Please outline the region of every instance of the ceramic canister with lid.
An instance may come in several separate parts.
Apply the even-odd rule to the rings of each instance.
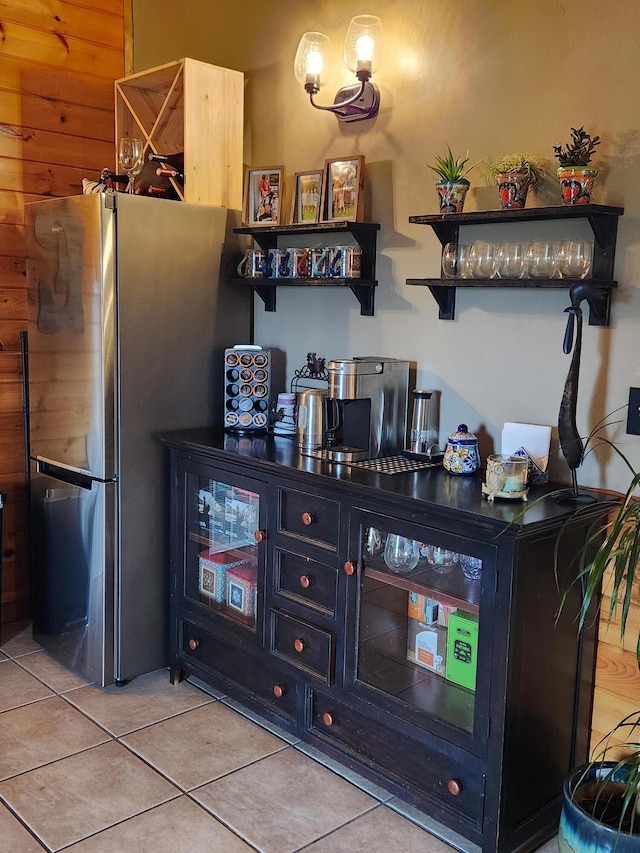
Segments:
[[[466,424],[460,424],[457,431],[449,436],[444,455],[443,466],[448,472],[458,475],[473,474],[480,466],[480,461],[477,436],[469,432]]]

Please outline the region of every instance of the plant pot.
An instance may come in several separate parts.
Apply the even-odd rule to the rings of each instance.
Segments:
[[[498,189],[498,198],[502,209],[520,209],[524,208],[531,179],[528,174],[520,172],[507,172],[496,175],[496,182]]]
[[[563,205],[589,204],[591,201],[591,197],[594,181],[598,174],[598,170],[586,167],[558,167],[557,172],[560,184]]]
[[[441,181],[436,183],[436,189],[438,193],[441,213],[458,213],[462,212],[466,195],[471,183],[465,179],[460,179],[457,181]]]
[[[558,848],[561,853],[640,853],[640,835],[631,835],[617,829],[617,818],[613,817],[614,827],[591,815],[589,805],[601,784],[600,780],[617,765],[613,762],[601,762],[593,765],[578,767],[565,780],[563,792],[564,799],[558,837]],[[621,769],[615,773],[612,783],[607,783],[605,798],[611,793],[615,797],[618,790],[622,790],[626,771]],[[640,818],[636,817],[640,831]]]

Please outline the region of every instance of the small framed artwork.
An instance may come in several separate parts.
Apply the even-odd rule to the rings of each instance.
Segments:
[[[364,173],[364,156],[360,155],[347,159],[346,158],[327,160],[325,165],[323,197],[322,202],[323,221],[358,221],[361,215],[363,199],[362,188]]]
[[[291,219],[291,224],[310,223],[318,223],[320,219],[323,181],[323,170],[318,171],[298,172],[295,175],[294,194]]]
[[[249,226],[270,225],[282,224],[284,176],[284,166],[247,169],[245,174],[243,206],[243,216],[244,224]]]

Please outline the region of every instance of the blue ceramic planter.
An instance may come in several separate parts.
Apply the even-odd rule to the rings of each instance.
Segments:
[[[597,786],[600,778],[614,767],[614,763],[605,762],[591,769],[583,779],[586,767],[579,767],[570,774],[565,781],[563,793],[564,801],[558,836],[558,846],[560,853],[640,853],[640,835],[631,835],[623,833],[597,820],[581,807],[580,803],[586,795],[585,788]],[[624,769],[613,777],[621,781],[624,779]]]

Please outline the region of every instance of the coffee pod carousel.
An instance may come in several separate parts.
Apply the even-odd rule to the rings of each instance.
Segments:
[[[487,459],[486,480],[482,484],[482,493],[486,495],[490,503],[496,498],[527,500],[528,490],[527,486],[528,468],[528,458],[514,455],[492,454]]]

